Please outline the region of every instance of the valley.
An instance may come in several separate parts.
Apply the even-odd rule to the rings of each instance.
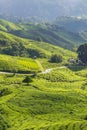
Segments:
[[[47,23],[43,24],[27,23],[14,23],[1,19],[0,22],[0,130],[87,130],[87,66],[79,63],[78,60],[78,55],[77,50],[79,46],[87,42],[86,39],[86,31],[83,38],[82,34],[68,31],[65,28],[58,25]]]

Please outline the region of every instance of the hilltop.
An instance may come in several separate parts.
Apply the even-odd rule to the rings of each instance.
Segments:
[[[87,39],[86,39],[83,37],[78,33],[76,33],[70,32],[65,29],[61,26],[54,24],[46,23],[42,24],[44,23],[39,24],[31,23],[14,23],[4,20],[1,19],[0,22],[0,30],[8,33],[13,34],[20,37],[30,39],[37,41],[41,41],[50,43],[54,45],[55,45],[68,49],[73,50],[81,44],[85,42],[86,42]]]

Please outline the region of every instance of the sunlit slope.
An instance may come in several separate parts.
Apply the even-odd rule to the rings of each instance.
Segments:
[[[1,19],[0,20],[0,30],[8,32],[11,31],[16,30],[20,30],[21,28],[17,25],[11,22]]]
[[[87,128],[87,97],[87,86],[86,81],[87,83],[86,77],[79,76],[77,73],[66,68],[61,68],[63,69],[58,69],[54,70],[49,74],[42,75],[38,75],[38,77],[34,78],[32,83],[28,85],[23,83],[22,82],[25,76],[21,75],[16,75],[12,77],[11,75],[11,77],[4,75],[0,75],[0,81],[3,85],[0,86],[0,90],[2,93],[2,95],[0,95],[1,100],[0,101],[0,116],[2,120],[0,120],[0,128],[6,130],[23,130],[27,129],[32,130],[30,129],[37,130],[55,130],[53,129],[62,130],[74,130],[72,129],[79,130],[86,130]],[[15,83],[16,80],[16,85]]]
[[[48,24],[42,24],[26,23],[14,23],[7,21],[1,19],[0,22],[0,30],[13,34],[20,37],[34,40],[39,41],[37,40],[42,40],[43,42],[47,42],[52,44],[55,45],[65,48],[69,49],[73,49],[79,45],[85,42],[86,40],[86,39],[82,37],[77,33],[72,33],[66,30],[62,27],[58,25],[54,24],[46,23]]]
[[[1,55],[0,53],[0,71],[10,72],[14,72],[27,73],[37,71],[37,72],[41,70],[40,69],[38,65],[35,60],[34,60],[30,58],[15,57],[10,56],[6,55]]]
[[[31,49],[36,50],[40,53],[41,53],[46,57],[48,57],[55,53],[58,54],[63,55],[64,59],[68,59],[67,58],[76,56],[77,55],[73,52],[67,50],[60,47],[55,46],[48,43],[35,41],[24,39],[13,35],[2,31],[0,31],[0,44],[1,48],[0,49],[1,53],[2,53],[9,54],[9,50],[8,53],[7,52],[7,51],[10,47],[10,50],[13,49],[13,45],[17,46],[18,47],[15,47],[19,49],[22,45],[24,48],[26,52],[27,49]],[[29,51],[28,53],[30,53]],[[20,51],[19,52],[20,54]]]

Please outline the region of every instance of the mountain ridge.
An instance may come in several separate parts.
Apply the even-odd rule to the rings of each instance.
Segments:
[[[64,0],[60,1],[56,0],[52,1],[53,0],[31,0],[33,1],[29,0],[24,0],[26,1],[21,0],[17,1],[19,0],[0,0],[0,12],[16,16],[22,17],[26,17],[37,16],[44,19],[48,19],[51,20],[57,18],[55,17],[64,16],[77,16],[86,15],[87,1],[83,2],[82,0]]]
[[[14,23],[1,19],[0,20],[0,30],[17,36],[24,38],[33,40],[38,41],[38,40],[40,41],[47,42],[51,44],[55,45],[68,49],[72,50],[73,49],[83,43],[86,42],[86,39],[80,35],[78,34],[80,33],[75,33],[68,31],[63,27],[55,24],[46,23],[36,24],[30,22],[26,23]]]

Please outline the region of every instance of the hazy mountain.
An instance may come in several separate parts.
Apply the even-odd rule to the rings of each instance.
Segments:
[[[31,39],[37,41],[41,41],[50,43],[54,45],[55,45],[68,49],[74,49],[81,44],[82,44],[87,41],[87,38],[84,37],[77,33],[73,33],[68,31],[62,27],[58,26],[58,25],[46,23],[47,24],[42,24],[26,23],[15,23],[17,24],[4,20],[0,20],[0,30],[8,33],[13,34],[20,37],[28,39]]]
[[[86,15],[87,13],[87,0],[81,1],[83,0],[60,0],[62,1],[54,0],[31,0],[33,1],[29,0],[0,0],[0,12],[3,13],[10,14],[23,17],[37,16],[43,18],[49,19],[53,19],[54,17],[54,20],[57,16],[72,15]]]
[[[77,33],[75,32],[80,33],[86,31],[87,31],[87,17],[61,17],[57,19],[53,22],[53,23],[57,25],[59,25],[63,27],[67,30],[71,32],[73,32]]]

